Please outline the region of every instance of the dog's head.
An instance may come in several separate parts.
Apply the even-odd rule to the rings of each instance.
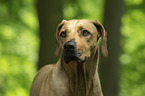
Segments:
[[[84,19],[80,20],[68,20],[70,21],[63,20],[58,26],[56,32],[57,47],[55,53],[56,57],[57,56],[59,55],[59,51],[61,51],[61,54],[65,62],[65,63],[69,63],[70,61],[85,62],[91,55],[96,53],[97,47],[97,42],[100,36],[101,38],[102,36],[101,46],[102,54],[105,56],[109,55],[108,54],[106,43],[107,39],[106,33],[104,27],[97,21],[99,20],[89,20]]]

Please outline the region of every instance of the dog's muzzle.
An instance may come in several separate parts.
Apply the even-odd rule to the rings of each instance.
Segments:
[[[76,47],[76,43],[73,41],[69,41],[64,44],[64,48],[63,57],[66,64],[67,64],[71,61],[84,62],[87,60],[82,60],[80,59],[81,53],[77,52]]]

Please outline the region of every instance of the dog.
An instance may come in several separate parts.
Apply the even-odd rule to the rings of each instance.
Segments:
[[[98,74],[97,69],[98,63],[99,54],[98,45],[98,41],[101,36],[101,50],[104,57],[108,56],[107,46],[106,41],[107,43],[107,34],[102,24],[100,24],[98,20],[92,20],[82,19],[78,20],[74,19],[75,20],[62,20],[62,21],[58,26],[56,32],[56,37],[57,45],[55,53],[56,56],[60,55],[60,58],[56,64],[50,64],[45,66],[41,69],[40,69],[35,78],[32,85],[30,92],[30,96],[103,96],[103,95]]]

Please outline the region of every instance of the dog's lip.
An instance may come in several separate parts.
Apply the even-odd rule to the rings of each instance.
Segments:
[[[86,55],[85,59],[81,59],[80,57],[80,53],[76,54],[72,54],[68,55],[69,54],[65,55],[64,56],[64,60],[66,64],[67,64],[72,61],[75,61],[79,63],[83,63],[86,62],[87,58],[87,57]]]
[[[67,64],[71,61],[77,61],[77,56],[74,54],[70,54],[72,53],[68,54],[64,54],[63,58],[64,58],[65,63]]]

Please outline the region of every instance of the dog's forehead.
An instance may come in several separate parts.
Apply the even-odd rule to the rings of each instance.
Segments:
[[[82,28],[94,31],[96,31],[96,27],[94,25],[91,20],[83,19],[79,20],[70,20],[65,22],[64,27],[68,29],[74,29],[72,30]]]

